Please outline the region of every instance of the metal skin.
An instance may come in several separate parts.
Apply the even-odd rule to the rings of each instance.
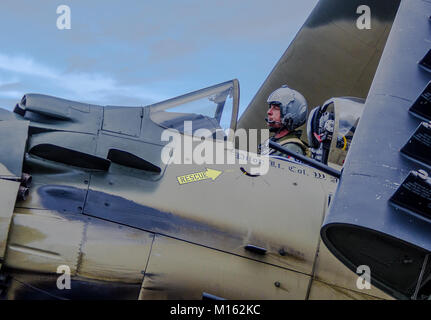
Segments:
[[[0,109],[0,186],[0,230],[1,298],[10,299],[201,299],[205,294],[227,299],[392,299],[377,288],[362,290],[357,287],[358,276],[333,256],[321,240],[319,232],[337,185],[337,180],[309,166],[273,159],[266,175],[256,176],[245,174],[249,169],[248,165],[232,164],[228,165],[162,164],[159,154],[166,143],[159,140],[163,128],[152,121],[149,108],[101,107],[46,96],[30,94],[25,96],[12,114]],[[348,44],[349,34],[356,22],[356,6],[345,5],[345,1],[321,0],[292,45],[286,52],[241,119],[240,126],[247,128],[259,128],[256,118],[264,123],[265,102],[258,106],[257,102],[285,83],[304,94],[311,107],[333,96],[353,95],[361,97],[366,96],[398,4],[381,5],[382,1],[361,1],[357,4],[376,5],[372,32]],[[23,172],[33,176],[27,200],[15,201]],[[181,184],[179,177],[210,170],[220,171],[209,179]],[[71,273],[71,289],[58,289],[59,266],[67,266]],[[238,83],[234,79],[234,106],[230,128],[236,128],[239,93]],[[312,64],[321,60],[323,52],[330,52],[331,60],[337,64],[326,64],[327,72],[316,72],[320,67]],[[298,68],[287,75],[286,61],[294,61],[297,53],[302,55],[295,63]],[[298,49],[305,43],[309,56]],[[253,158],[257,155],[241,153],[245,157]],[[238,150],[227,150],[239,155]]]

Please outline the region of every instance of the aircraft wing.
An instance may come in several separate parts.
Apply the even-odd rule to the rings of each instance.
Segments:
[[[397,10],[400,0],[389,1],[369,0],[320,0],[286,51],[277,63],[252,100],[240,119],[238,127],[246,129],[253,128],[266,128],[265,118],[267,109],[267,99],[271,92],[285,84],[303,94],[308,103],[309,110],[330,98],[340,96],[353,96],[361,98],[366,98]],[[370,7],[371,19],[371,29],[358,29],[357,20],[362,15],[357,13],[358,9],[362,4]]]
[[[428,84],[431,79],[427,53],[430,47],[431,36],[429,16],[431,3],[424,1],[402,1],[366,101],[365,109],[346,160],[338,189],[321,231],[322,239],[331,251],[355,273],[360,266],[369,268],[372,283],[397,298],[412,299],[428,299],[431,292],[430,284],[431,216],[430,181],[425,173],[430,171],[431,150],[429,125],[430,117]],[[421,169],[426,171],[417,173]]]

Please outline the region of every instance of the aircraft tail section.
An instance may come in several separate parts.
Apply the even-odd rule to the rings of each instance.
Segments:
[[[258,91],[241,117],[238,128],[265,128],[266,124],[264,120],[267,107],[266,101],[270,93],[284,84],[302,93],[307,100],[309,109],[321,104],[329,98],[340,96],[353,96],[363,98],[367,95],[396,13],[399,5],[399,0],[388,1],[372,0],[320,0],[303,26]]]

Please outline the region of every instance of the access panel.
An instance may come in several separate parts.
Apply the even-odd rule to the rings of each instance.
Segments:
[[[219,251],[162,236],[156,236],[153,245],[141,290],[140,299],[188,299],[199,300],[205,297],[215,297],[225,299],[305,299],[310,278],[304,274]]]

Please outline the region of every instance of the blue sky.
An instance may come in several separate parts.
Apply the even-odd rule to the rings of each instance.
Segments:
[[[2,43],[0,50],[0,107],[11,109],[24,93],[42,93],[79,101],[104,105],[146,105],[235,78],[239,79],[241,91],[240,112],[244,110],[264,80],[290,43],[318,0],[219,0],[215,1],[193,0],[126,1],[78,0],[69,1],[39,0],[5,0],[0,3],[0,36]],[[57,17],[56,8],[63,3],[71,8],[71,30],[58,30],[56,25]]]

